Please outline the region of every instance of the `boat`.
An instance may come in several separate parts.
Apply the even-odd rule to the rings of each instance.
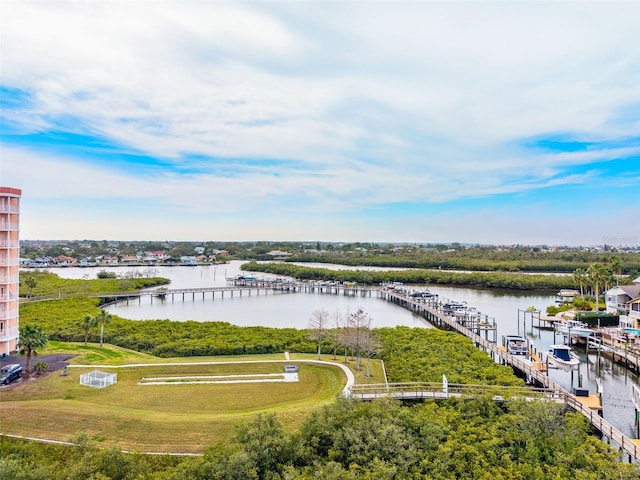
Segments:
[[[569,320],[565,321],[559,322],[555,324],[556,332],[567,336],[576,337],[586,338],[594,336],[596,332],[590,328],[586,323],[576,320]]]
[[[548,363],[552,363],[557,367],[565,371],[569,371],[578,367],[580,361],[578,356],[573,352],[569,346],[561,344],[550,345],[549,351],[546,354],[546,359]]]
[[[569,303],[574,301],[576,297],[580,295],[579,291],[571,289],[561,289],[556,295],[556,303]]]
[[[503,342],[504,346],[509,354],[516,355],[528,355],[528,349],[527,342],[525,338],[519,335],[507,335],[503,337]]]
[[[457,315],[455,316],[464,315],[466,312],[467,304],[465,300],[462,302],[448,302],[441,305],[442,312],[446,315]]]

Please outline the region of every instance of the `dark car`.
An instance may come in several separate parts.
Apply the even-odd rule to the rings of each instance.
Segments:
[[[7,385],[12,382],[22,377],[23,369],[21,365],[17,364],[9,364],[4,366],[0,370],[0,384]]]

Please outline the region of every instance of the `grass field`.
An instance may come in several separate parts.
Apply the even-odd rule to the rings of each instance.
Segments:
[[[54,342],[44,353],[79,353],[69,364],[82,365],[107,365],[152,364],[144,367],[124,367],[104,370],[118,374],[118,383],[100,390],[79,385],[79,375],[99,367],[68,368],[69,376],[62,376],[57,372],[29,381],[0,393],[2,406],[0,424],[3,433],[65,441],[81,431],[106,445],[115,445],[127,450],[162,452],[201,452],[209,445],[227,439],[238,422],[247,421],[260,412],[275,412],[286,429],[295,430],[310,411],[334,400],[345,385],[345,373],[338,367],[299,362],[299,382],[216,384],[191,385],[177,382],[169,385],[137,385],[143,377],[222,375],[248,375],[282,373],[284,355],[234,357],[194,357],[174,359],[161,359],[109,346],[101,349],[96,346]],[[371,370],[375,377],[364,377],[364,370],[357,372],[357,383],[383,381],[381,362],[373,362]],[[289,364],[302,359],[313,360],[316,356],[292,354]],[[322,360],[334,361],[330,355]],[[156,363],[171,363],[171,365],[152,365]],[[259,360],[264,363],[242,363]],[[339,357],[335,363],[345,360]]]

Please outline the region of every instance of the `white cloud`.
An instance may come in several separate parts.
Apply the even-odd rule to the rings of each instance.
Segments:
[[[576,173],[567,168],[639,153],[636,147],[556,154],[535,154],[519,146],[522,140],[559,132],[607,142],[639,135],[637,119],[621,117],[621,110],[640,103],[639,3],[503,2],[321,2],[235,3],[213,2],[96,2],[4,2],[2,21],[2,85],[32,93],[32,106],[10,111],[9,121],[18,132],[43,132],[54,129],[98,136],[129,151],[157,157],[185,168],[197,154],[197,174],[155,170],[153,175],[92,164],[90,159],[21,148],[3,147],[3,177],[28,186],[35,197],[116,198],[154,202],[172,210],[247,212],[259,201],[261,208],[292,213],[302,206],[320,212],[326,209],[350,211],[400,202],[437,202],[507,193],[524,193],[561,184],[575,185],[599,178],[597,169]],[[229,173],[237,159],[256,159],[256,163]],[[295,163],[272,166],[274,159]]]

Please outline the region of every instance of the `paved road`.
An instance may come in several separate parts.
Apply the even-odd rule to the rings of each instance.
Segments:
[[[77,355],[63,354],[49,354],[47,355],[39,355],[31,357],[31,367],[33,371],[33,365],[38,362],[44,362],[48,364],[47,372],[51,372],[63,369],[67,361],[71,358],[75,357]],[[20,364],[24,369],[27,358],[25,355],[13,355],[11,356],[0,358],[0,365],[3,366],[7,364]]]

